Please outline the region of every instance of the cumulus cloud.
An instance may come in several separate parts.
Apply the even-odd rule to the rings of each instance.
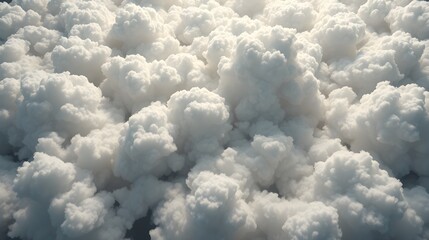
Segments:
[[[18,154],[20,158],[27,158],[32,156],[39,138],[47,135],[53,132],[57,133],[65,139],[69,139],[77,134],[88,134],[92,129],[99,128],[108,123],[119,121],[122,117],[120,111],[110,107],[108,100],[103,97],[100,90],[89,82],[85,76],[73,75],[67,72],[58,74],[39,72],[35,73],[29,73],[21,78],[20,96],[16,96],[17,107],[14,118],[10,118],[9,120],[13,126],[8,129],[9,139],[9,144],[20,149]]]
[[[334,206],[339,216],[341,229],[343,229],[343,237],[347,239],[357,239],[363,237],[370,239],[374,239],[378,236],[388,236],[392,238],[397,237],[393,230],[389,231],[388,229],[393,229],[394,224],[402,218],[407,207],[401,188],[401,183],[396,179],[389,176],[387,172],[379,168],[379,164],[366,152],[354,153],[342,150],[334,153],[325,161],[316,163],[314,173],[301,183],[305,185],[298,189],[302,199],[321,200],[329,205]],[[409,223],[405,222],[400,224],[415,224],[421,224],[421,221]],[[416,236],[419,232],[415,233],[410,232],[410,236]]]
[[[327,206],[320,202],[311,202],[309,203],[294,199],[290,201],[280,197],[274,193],[262,192],[255,196],[255,200],[251,205],[255,212],[256,216],[256,220],[261,231],[260,236],[266,235],[268,239],[341,239],[342,234],[338,224],[338,214],[335,208]]]
[[[410,33],[414,37],[421,40],[427,39],[429,36],[429,31],[425,27],[429,21],[428,8],[427,3],[420,1],[413,1],[407,5],[398,7],[391,11],[387,17],[392,31],[398,31],[398,30]]]
[[[36,12],[30,8],[28,11],[24,11],[19,5],[12,6],[4,2],[0,2],[0,7],[1,21],[0,21],[2,32],[0,35],[0,40],[4,41],[12,34],[21,28],[28,25],[36,25],[34,26],[40,25],[41,16]]]
[[[0,3],[0,239],[41,240],[211,239],[292,240],[328,239],[429,239],[429,149],[429,2],[414,0],[250,0],[147,0],[97,0],[83,1],[47,0],[12,0],[11,3]]]
[[[154,104],[133,115],[125,125],[123,136],[120,139],[119,153],[118,158],[114,163],[114,171],[116,175],[128,180],[133,181],[146,173],[152,173],[156,175],[163,175],[167,164],[167,160],[162,160],[177,150],[174,140],[170,133],[173,131],[173,125],[168,121],[167,114],[167,108],[158,104]]]
[[[420,162],[420,157],[418,157],[423,150],[419,146],[427,141],[427,136],[426,125],[428,120],[426,106],[426,94],[423,88],[411,84],[396,88],[390,85],[386,81],[378,84],[376,88],[372,93],[365,95],[355,104],[356,96],[351,89],[346,87],[333,91],[329,96],[328,101],[333,100],[330,104],[338,106],[327,112],[327,117],[333,124],[332,128],[333,132],[337,132],[345,142],[349,144],[350,148],[355,151],[364,150],[371,153],[383,163],[387,165],[394,174],[399,177],[406,175],[410,170],[419,171],[425,164]],[[347,118],[349,112],[354,117]]]
[[[51,58],[54,69],[55,72],[59,73],[67,71],[75,75],[81,75],[86,76],[88,80],[98,86],[103,77],[100,68],[104,61],[105,63],[112,50],[105,46],[99,44],[88,39],[82,40],[81,38],[73,36],[69,38],[61,38],[58,45],[52,50]],[[94,66],[96,70],[94,72]]]
[[[312,28],[316,19],[317,14],[313,6],[310,2],[290,1],[285,2],[279,1],[273,1],[268,3],[264,9],[264,16],[268,24],[273,26],[276,25],[280,25],[286,28],[293,28],[300,32],[308,30]]]
[[[17,164],[13,162],[11,158],[4,156],[0,156],[0,174],[1,172],[0,179],[1,179],[0,186],[0,199],[2,200],[0,204],[0,217],[1,221],[0,226],[1,235],[5,236],[8,230],[8,225],[12,223],[13,214],[18,208],[16,192],[12,190],[13,180],[15,178],[16,172]]]
[[[162,221],[160,227],[151,232],[152,239],[198,239],[202,238],[217,239],[241,239],[256,228],[256,224],[251,210],[247,203],[242,199],[242,193],[237,183],[232,179],[222,174],[218,175],[207,171],[202,171],[192,181],[187,181],[187,185],[192,191],[186,196],[179,194],[163,205],[154,221]]]
[[[164,23],[164,21],[160,14],[154,9],[149,7],[141,7],[131,3],[129,3],[119,9],[116,15],[116,19],[109,33],[109,38],[112,43],[112,45],[125,51],[130,50],[142,44],[148,44],[154,42],[155,40],[164,36],[168,33],[169,28]]]

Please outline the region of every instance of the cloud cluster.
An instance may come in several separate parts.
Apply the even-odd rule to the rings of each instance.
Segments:
[[[305,240],[316,239],[429,239],[429,234],[429,85],[429,2],[414,0],[262,0],[147,0],[90,0],[86,1],[44,0],[13,0],[10,4],[0,2],[0,239],[44,240],[199,239]]]

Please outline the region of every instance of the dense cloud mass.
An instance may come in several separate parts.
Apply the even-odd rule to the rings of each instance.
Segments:
[[[429,2],[413,0],[74,0],[12,0],[11,4],[0,2],[0,239],[39,240],[119,240],[123,239],[186,240],[280,240],[429,239]]]

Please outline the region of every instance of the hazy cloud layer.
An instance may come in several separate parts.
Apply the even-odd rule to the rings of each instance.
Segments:
[[[311,239],[429,239],[429,2],[413,0],[263,0],[91,0],[87,1],[43,0],[15,0],[0,4],[0,239],[112,240],[131,239],[179,240],[200,239],[304,240]]]

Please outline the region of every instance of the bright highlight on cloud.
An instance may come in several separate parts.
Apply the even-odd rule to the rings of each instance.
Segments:
[[[325,240],[330,239],[429,239],[429,1],[405,0],[263,0],[91,0],[87,1],[45,0],[15,0],[0,4],[0,239],[68,240],[175,239]]]

